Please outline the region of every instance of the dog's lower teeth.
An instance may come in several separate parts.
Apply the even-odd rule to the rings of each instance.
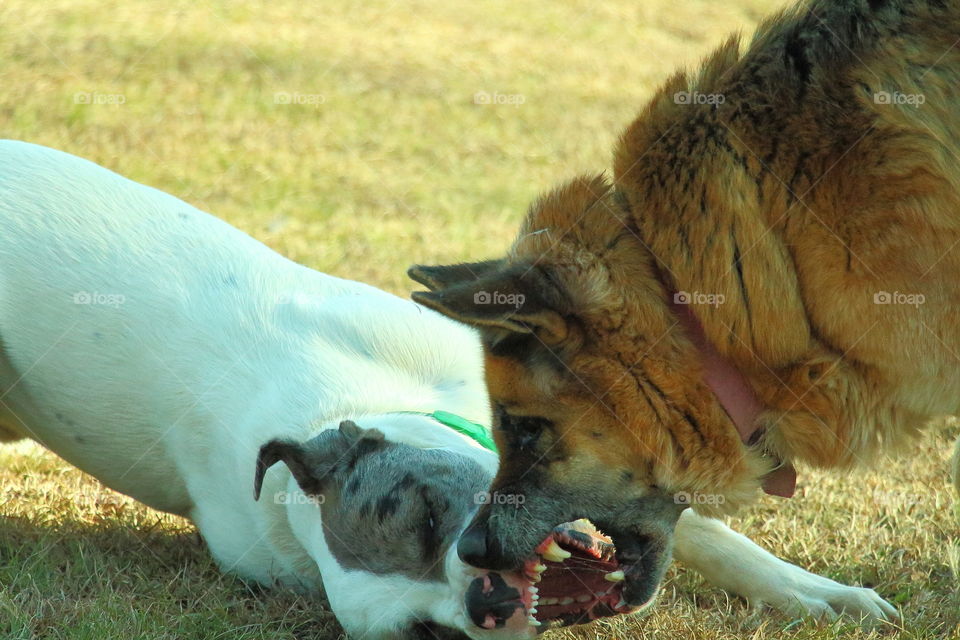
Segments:
[[[531,615],[532,616],[528,616],[528,621],[531,625],[536,627],[541,626],[541,623],[538,621]]]
[[[570,597],[567,597],[562,599],[559,603],[562,606],[566,606],[574,603],[574,599]]]
[[[620,582],[624,581],[625,577],[624,571],[620,570],[605,574],[604,579],[611,582]]]
[[[538,591],[536,587],[531,585],[532,586],[528,586],[528,592],[535,595],[538,594]]]
[[[542,552],[541,556],[549,561],[559,563],[571,557],[571,553],[561,548],[555,540],[551,540],[546,549]]]
[[[580,603],[585,603],[590,601],[593,600],[593,597],[587,594],[583,594],[585,595],[578,596],[575,600]]]
[[[558,604],[558,599],[556,598],[542,598],[539,603],[541,605],[553,605]]]

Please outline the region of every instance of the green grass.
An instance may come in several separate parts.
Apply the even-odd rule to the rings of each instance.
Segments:
[[[562,177],[608,168],[611,143],[656,85],[676,66],[693,64],[732,29],[750,31],[760,17],[783,4],[759,0],[683,0],[416,2],[329,0],[322,2],[115,2],[108,0],[5,0],[0,6],[0,133],[83,155],[144,184],[161,188],[225,219],[299,263],[405,294],[412,288],[403,275],[409,263],[482,258],[502,253],[532,197]],[[100,486],[48,453],[20,443],[0,450],[0,638],[206,640],[339,638],[341,632],[320,599],[252,588],[219,574],[189,523],[151,511]],[[960,638],[960,529],[946,470],[950,439],[960,435],[960,426],[952,422],[939,426],[900,461],[878,465],[882,471],[843,477],[804,472],[799,497],[789,502],[766,498],[733,525],[792,562],[842,582],[869,584],[902,606],[905,619],[899,638]],[[556,638],[828,639],[871,637],[843,624],[819,626],[749,609],[686,571],[672,571],[659,606],[643,621],[616,621],[552,635]],[[501,94],[520,104],[477,105],[478,92]]]

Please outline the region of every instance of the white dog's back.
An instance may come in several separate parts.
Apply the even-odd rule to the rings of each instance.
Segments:
[[[21,142],[3,141],[0,145],[0,413],[5,429],[30,435],[112,487],[160,509],[193,516],[191,489],[181,467],[210,469],[248,459],[251,471],[258,445],[273,437],[306,437],[319,422],[341,416],[440,407],[443,395],[456,394],[460,405],[476,406],[478,419],[487,417],[478,349],[470,333],[409,302],[362,284],[321,274],[287,260],[231,226],[167,194],[126,179],[95,164],[62,152]],[[227,441],[237,449],[209,451],[210,443]],[[247,496],[249,486],[235,488]],[[214,437],[211,428],[227,431]]]

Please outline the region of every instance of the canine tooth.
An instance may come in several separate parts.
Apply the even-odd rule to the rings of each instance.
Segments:
[[[542,553],[542,557],[549,561],[560,563],[573,555],[559,546],[555,540],[551,540],[550,543]]]
[[[534,571],[539,574],[543,572],[547,569],[546,565],[537,563],[534,567]]]
[[[574,603],[574,599],[570,597],[567,597],[562,599],[559,603],[562,607],[563,606],[569,605]]]
[[[604,579],[610,582],[621,582],[625,579],[625,575],[623,570],[616,571],[605,574]]]
[[[583,594],[583,595],[576,597],[576,601],[580,603],[585,603],[590,601],[593,600],[593,597],[587,594]]]

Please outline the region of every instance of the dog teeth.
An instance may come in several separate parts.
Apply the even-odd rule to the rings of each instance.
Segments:
[[[527,569],[526,574],[527,576],[532,582],[537,583],[541,581],[543,572],[548,568],[545,565],[538,563]]]
[[[559,602],[558,598],[542,598],[539,602],[540,606],[551,605],[555,605]]]
[[[531,615],[528,615],[528,621],[532,626],[537,627],[541,626],[541,623],[537,620]]]
[[[585,595],[578,596],[575,600],[580,603],[585,603],[590,601],[593,600],[593,597],[587,594],[583,594]]]
[[[605,574],[604,579],[610,582],[618,583],[624,581],[625,577],[624,571],[620,570]]]
[[[571,553],[561,548],[555,540],[550,540],[549,544],[541,554],[542,557],[548,561],[560,563],[571,557]]]
[[[528,586],[528,592],[534,595],[538,595],[538,590],[535,586],[531,585],[532,586]]]
[[[562,606],[566,606],[574,603],[575,601],[572,597],[567,597],[562,599],[559,603]]]

